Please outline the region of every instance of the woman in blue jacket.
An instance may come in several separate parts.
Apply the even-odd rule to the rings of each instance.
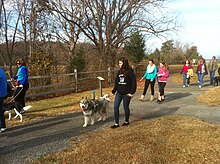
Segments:
[[[150,84],[151,90],[151,94],[150,101],[153,101],[154,97],[154,90],[155,80],[157,72],[157,68],[154,63],[154,61],[155,60],[151,59],[149,61],[148,67],[147,65],[146,71],[144,75],[140,80],[140,82],[144,80],[142,79],[145,79],[145,84],[143,92],[141,96],[141,98],[139,98],[139,100],[144,101],[144,98],[146,94],[147,90]]]
[[[26,65],[26,64],[23,59],[17,59],[16,62],[16,64],[18,67],[17,75],[15,76],[16,82],[16,86],[17,88],[14,95],[15,97],[15,106],[17,110],[19,113],[23,113],[24,112],[23,107],[25,107],[25,97],[26,91],[27,91],[29,87],[28,76],[28,71]]]
[[[6,76],[2,68],[0,68],[0,133],[4,131],[6,128],[4,113],[3,109],[2,105],[3,107],[3,101],[5,97],[7,94],[7,83]]]

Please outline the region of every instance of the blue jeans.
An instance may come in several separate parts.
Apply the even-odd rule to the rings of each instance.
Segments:
[[[0,128],[6,128],[5,120],[3,108],[3,103],[4,97],[0,97]]]
[[[203,80],[205,73],[198,73],[198,82],[201,87],[203,84]]]
[[[190,85],[190,75],[188,79],[187,77],[187,74],[185,73],[181,74],[183,75],[183,85],[186,85],[187,82],[187,85]]]
[[[129,106],[131,98],[132,97],[130,97],[126,95],[121,95],[121,94],[117,92],[115,97],[114,106],[114,111],[115,123],[118,124],[119,124],[119,109],[121,101],[123,100],[123,104],[125,115],[125,122],[129,122],[130,112]]]
[[[210,71],[210,83],[212,84],[214,80],[215,71]]]

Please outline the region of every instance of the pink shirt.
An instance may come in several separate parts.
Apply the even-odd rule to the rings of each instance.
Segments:
[[[164,67],[160,67],[158,73],[156,74],[160,74],[163,76],[158,76],[158,81],[161,82],[167,82],[167,80],[169,76],[169,71],[167,70],[165,71]]]

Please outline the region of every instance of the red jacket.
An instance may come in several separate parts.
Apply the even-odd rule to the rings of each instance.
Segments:
[[[180,73],[180,74],[185,73],[186,73],[189,71],[187,70],[192,68],[192,65],[189,64],[187,67],[186,64],[184,64],[182,69]]]

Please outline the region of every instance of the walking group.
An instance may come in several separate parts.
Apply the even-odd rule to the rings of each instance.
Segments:
[[[129,120],[130,114],[130,110],[129,106],[131,101],[131,99],[136,91],[137,84],[136,83],[136,78],[133,69],[130,67],[127,59],[123,57],[123,58],[119,59],[119,67],[120,69],[116,75],[114,87],[111,94],[112,95],[116,94],[114,104],[114,113],[115,123],[110,127],[114,129],[119,127],[119,109],[121,101],[123,100],[123,104],[125,116],[124,122],[121,126],[126,126],[130,124]],[[154,101],[154,94],[155,92],[154,87],[157,80],[158,86],[159,91],[158,94],[157,103],[159,104],[163,103],[165,99],[165,95],[164,90],[168,79],[170,74],[168,64],[164,62],[160,62],[158,69],[155,64],[153,59],[150,59],[146,68],[146,72],[140,80],[140,82],[145,81],[144,89],[142,94],[139,100],[144,101],[149,85],[151,90],[150,101]],[[198,64],[196,71],[196,73],[198,76],[198,85],[200,89],[204,84],[203,80],[204,76],[208,74],[208,70],[210,74],[210,84],[212,85],[215,81],[215,72],[218,71],[217,75],[219,78],[220,72],[220,68],[218,68],[218,61],[215,56],[213,56],[207,67],[206,64],[205,59],[201,59]],[[189,60],[186,60],[182,68],[180,73],[183,77],[183,87],[190,87],[190,78],[193,77],[193,68]]]
[[[13,105],[19,113],[23,113],[26,111],[24,110],[25,104],[25,94],[29,87],[28,77],[28,73],[26,65],[23,59],[17,59],[16,62],[17,68],[18,68],[16,76],[14,76],[13,80],[15,80],[15,87],[16,87],[12,97],[13,99],[14,105]],[[4,114],[5,111],[3,107],[4,103],[4,100],[7,98],[10,91],[8,86],[9,86],[6,76],[5,72],[1,67],[0,69],[0,133],[6,130],[6,126]]]
[[[196,69],[196,73],[198,77],[198,87],[201,88],[204,86],[204,76],[209,74],[210,76],[210,85],[214,85],[215,86],[217,82],[217,86],[218,85],[220,73],[220,67],[218,67],[218,61],[214,55],[211,60],[209,62],[207,67],[205,59],[201,59],[198,64]],[[180,73],[181,75],[182,73],[183,81],[183,88],[191,86],[190,85],[190,80],[193,76],[193,68],[189,60],[186,60],[184,64]]]
[[[136,77],[134,71],[130,66],[128,61],[125,57],[121,57],[118,62],[120,68],[116,75],[114,87],[112,90],[111,95],[115,94],[114,109],[114,114],[115,124],[110,127],[115,128],[119,127],[119,108],[122,101],[123,103],[125,118],[124,122],[121,126],[126,126],[130,124],[129,120],[130,116],[130,103],[133,96],[136,91],[137,86]],[[151,90],[150,101],[154,100],[155,89],[154,91],[155,84],[157,81],[159,91],[158,92],[157,103],[159,104],[163,103],[165,99],[165,95],[164,91],[169,77],[169,68],[166,62],[159,62],[159,68],[156,66],[153,59],[150,59],[146,68],[146,72],[140,80],[140,82],[145,81],[144,89],[142,94],[139,100],[144,101],[149,85]],[[28,76],[28,71],[25,63],[23,59],[19,59],[15,61],[18,69],[16,75],[14,78],[16,86],[15,92],[13,97],[14,101],[14,106],[19,113],[23,113],[25,105],[25,94],[29,87]],[[204,84],[203,80],[204,76],[208,74],[209,70],[210,78],[210,84],[215,83],[215,72],[218,71],[218,78],[220,74],[220,68],[218,68],[218,61],[214,55],[209,63],[207,68],[205,60],[203,59],[200,60],[196,70],[196,74],[198,75],[198,85],[200,89]],[[4,104],[4,100],[7,96],[7,81],[6,76],[4,70],[0,67],[0,132],[6,131],[6,126],[5,122],[3,104]],[[183,77],[183,87],[190,87],[190,80],[193,75],[193,67],[188,59],[182,67],[181,73]]]
[[[154,99],[154,89],[155,83],[157,80],[158,84],[159,91],[158,96],[157,103],[161,103],[165,100],[164,89],[166,85],[169,75],[169,69],[167,63],[163,62],[160,62],[159,68],[158,70],[155,64],[154,65],[154,61],[155,60],[151,59],[149,61],[148,67],[147,65],[146,71],[144,75],[140,80],[141,83],[145,78],[145,83],[143,92],[139,100],[144,101],[145,96],[148,88],[150,84],[151,93],[150,100],[151,101],[155,100]]]
[[[122,126],[126,126],[129,125],[130,109],[129,107],[131,99],[136,91],[137,85],[136,81],[136,77],[132,68],[130,68],[129,64],[127,59],[123,57],[123,58],[119,59],[119,66],[120,70],[118,72],[116,76],[114,87],[112,91],[112,95],[116,93],[115,97],[114,106],[114,112],[115,124],[111,126],[112,129],[120,127],[119,122],[119,109],[121,101],[123,100],[123,104],[125,116],[125,120]],[[164,62],[160,62],[160,66],[158,70],[155,64],[154,65],[154,60],[151,59],[146,69],[146,74],[145,72],[144,76],[139,80],[142,81],[145,79],[145,84],[143,93],[141,96],[140,100],[143,101],[149,86],[150,85],[151,90],[151,94],[150,101],[154,101],[154,86],[156,82],[156,78],[158,82],[159,91],[157,103],[161,103],[163,102],[165,98],[164,93],[164,89],[166,85],[168,77],[169,77],[169,72],[168,65]]]

